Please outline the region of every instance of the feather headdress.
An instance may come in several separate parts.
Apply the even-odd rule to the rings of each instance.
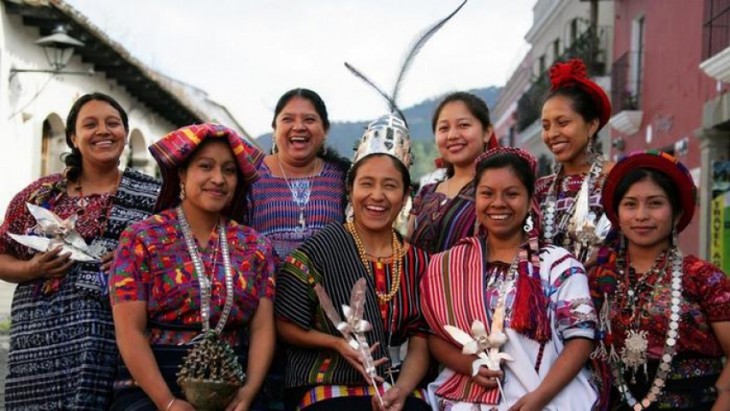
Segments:
[[[392,91],[390,95],[355,67],[346,62],[345,67],[371,87],[386,100],[390,112],[370,123],[355,149],[355,155],[353,159],[353,164],[368,155],[376,153],[383,153],[388,154],[398,159],[409,168],[413,161],[410,148],[410,138],[406,119],[397,103],[398,96],[407,74],[415,59],[426,43],[466,4],[467,0],[463,0],[461,4],[447,16],[427,28],[418,36],[409,49],[405,56]]]

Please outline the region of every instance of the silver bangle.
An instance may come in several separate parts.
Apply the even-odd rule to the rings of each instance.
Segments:
[[[177,399],[176,397],[173,397],[168,403],[166,407],[165,406],[165,411],[169,411],[174,403]]]

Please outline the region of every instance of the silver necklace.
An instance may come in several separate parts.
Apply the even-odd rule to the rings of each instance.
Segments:
[[[203,335],[210,331],[210,314],[211,288],[212,278],[215,274],[215,262],[213,266],[213,272],[209,275],[205,272],[204,265],[201,258],[190,226],[181,205],[176,208],[176,212],[178,217],[188,251],[194,266],[196,275],[198,279],[200,288],[200,306]],[[219,239],[224,266],[226,293],[225,303],[218,322],[214,330],[219,336],[225,326],[233,304],[233,281],[232,268],[225,226],[224,224],[219,223]]]
[[[573,214],[577,203],[574,201],[566,212],[560,217],[559,222],[556,217],[557,197],[557,183],[563,166],[555,173],[555,177],[551,183],[545,201],[541,206],[544,221],[544,241],[548,244],[553,244],[553,240],[554,236],[561,232],[565,232],[569,221]],[[595,184],[598,180],[603,169],[604,162],[602,157],[598,156],[593,161],[588,174],[582,183],[594,188],[594,195],[601,193],[601,187],[595,187]],[[565,237],[563,243],[569,242],[568,236]]]
[[[621,360],[613,362],[612,372],[619,391],[628,405],[635,411],[641,411],[651,406],[660,396],[666,383],[667,377],[671,369],[671,363],[676,352],[679,335],[679,328],[682,288],[682,269],[683,255],[677,247],[673,249],[671,284],[671,299],[670,314],[663,353],[652,385],[645,397],[640,402],[633,396],[623,376],[625,367],[636,368],[642,365],[646,368],[646,351],[648,344],[645,331],[634,329],[627,330],[625,346],[622,351]]]
[[[311,197],[312,182],[310,180],[314,175],[314,171],[316,170],[317,162],[315,158],[313,169],[310,176],[305,178],[297,179],[290,181],[279,158],[277,156],[277,162],[283,177],[290,191],[293,200],[299,209],[299,216],[297,221],[298,225],[295,226],[295,230],[298,235],[302,235],[306,228],[305,210]]]

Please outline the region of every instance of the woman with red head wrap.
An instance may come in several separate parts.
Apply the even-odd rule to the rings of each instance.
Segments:
[[[546,243],[563,246],[577,254],[581,254],[575,246],[579,241],[577,225],[572,222],[577,209],[585,208],[591,223],[597,224],[603,212],[600,202],[601,189],[612,163],[605,163],[602,156],[596,149],[597,132],[607,124],[611,111],[611,105],[607,95],[601,87],[588,78],[585,66],[582,61],[576,59],[557,63],[550,70],[551,91],[543,105],[542,114],[542,139],[554,156],[554,173],[538,180],[536,188],[536,199],[542,210],[543,238]],[[579,257],[585,263],[590,257],[590,253]],[[581,190],[585,194],[579,198]]]

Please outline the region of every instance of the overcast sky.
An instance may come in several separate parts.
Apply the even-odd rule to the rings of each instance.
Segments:
[[[255,137],[269,131],[273,109],[279,96],[291,88],[306,87],[317,91],[325,100],[332,120],[369,120],[383,114],[387,107],[377,95],[343,67],[347,60],[388,91],[392,88],[404,54],[418,33],[457,7],[460,0],[124,0],[66,0],[146,64],[159,71],[207,91],[212,98],[228,107],[245,129]],[[531,25],[533,0],[469,0],[462,10],[427,44],[413,65],[401,92],[400,105],[404,107],[450,91],[504,84],[528,48],[523,37]]]

